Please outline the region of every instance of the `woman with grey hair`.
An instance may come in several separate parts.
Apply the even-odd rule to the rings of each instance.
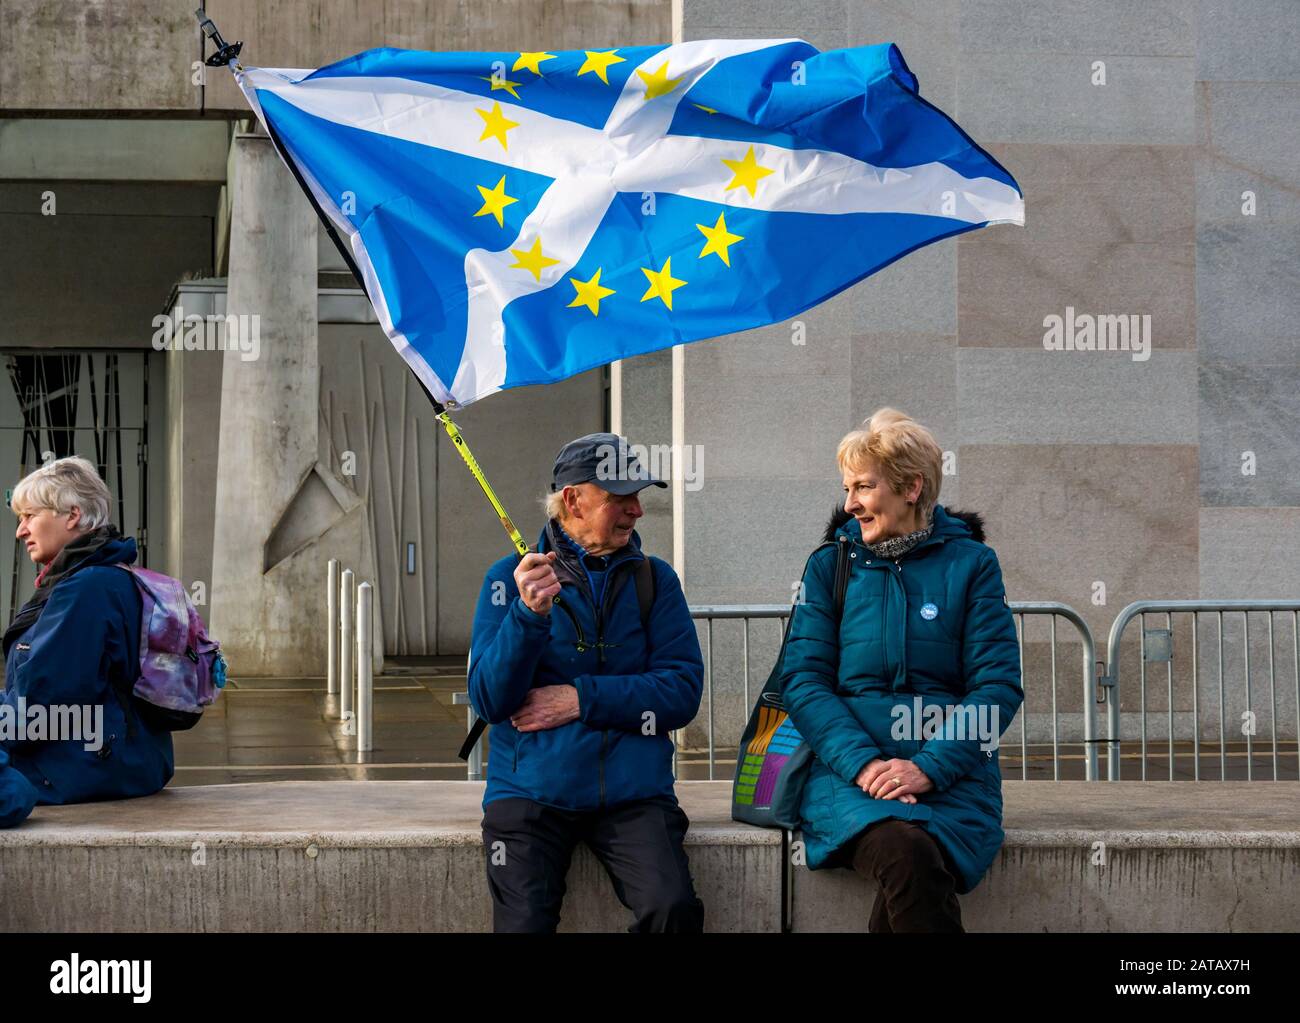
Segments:
[[[958,895],[970,891],[986,871],[1003,842],[1001,782],[996,746],[1023,701],[1017,638],[996,555],[986,543],[979,515],[945,510],[937,501],[942,477],[942,452],[929,430],[899,411],[885,408],[844,437],[837,452],[846,501],[827,529],[829,544],[814,552],[804,573],[804,599],[793,614],[782,672],[784,707],[814,754],[800,809],[809,867],[849,866],[879,886],[868,929],[875,932],[961,931]],[[838,551],[845,550],[846,580],[836,598]]]
[[[3,701],[15,718],[30,718],[32,707],[44,707],[48,733],[58,726],[81,734],[21,735],[0,740],[12,763],[35,787],[39,804],[59,804],[151,794],[161,789],[175,772],[171,733],[155,730],[134,710],[130,693],[140,674],[141,598],[130,573],[115,566],[136,561],[135,538],[125,537],[109,520],[110,492],[89,460],[73,456],[53,461],[27,475],[13,490],[10,506],[18,518],[17,538],[25,543],[30,559],[40,567],[33,596],[19,609],[4,634],[5,682]]]

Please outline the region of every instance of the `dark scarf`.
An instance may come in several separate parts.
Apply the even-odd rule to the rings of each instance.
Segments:
[[[116,526],[110,523],[80,535],[65,545],[58,555],[41,570],[37,577],[35,592],[15,615],[3,636],[3,648],[6,658],[13,642],[37,621],[55,585],[82,567],[90,557],[110,541],[120,539],[122,535]]]
[[[934,525],[932,520],[931,523],[920,529],[901,536],[888,538],[876,543],[868,544],[864,542],[864,546],[878,557],[894,560],[907,553],[930,536]]]

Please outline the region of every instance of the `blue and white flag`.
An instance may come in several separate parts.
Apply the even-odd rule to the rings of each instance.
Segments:
[[[712,40],[669,45],[555,52],[441,53],[376,48],[315,71],[238,67],[235,73],[245,96],[351,252],[387,335],[433,396],[448,406],[462,406],[505,388],[556,381],[614,360],[789,319],[923,245],[991,223],[1024,223],[1023,197],[1013,177],[945,115],[919,96],[916,81],[893,44],[822,53],[800,40]]]

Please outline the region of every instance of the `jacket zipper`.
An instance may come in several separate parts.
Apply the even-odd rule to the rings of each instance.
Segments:
[[[907,675],[906,654],[906,627],[907,623],[906,608],[906,591],[901,582],[902,571],[901,558],[894,559],[899,586],[902,591],[904,632],[902,649],[900,653],[900,662],[902,666],[903,676],[905,680]],[[882,612],[882,628],[888,635],[888,619],[887,612],[888,606],[887,601]],[[923,546],[928,546],[933,543],[944,543],[946,538],[937,539],[930,537]]]
[[[585,635],[576,615],[563,600],[561,596],[557,594],[553,601],[554,605],[559,607],[568,615],[574,626],[577,637],[577,648],[580,652],[584,652],[589,648],[585,639]]]
[[[898,571],[897,577],[900,594],[902,613],[901,618],[903,625],[899,657],[903,680],[905,685],[907,680],[906,635],[908,625],[907,606],[907,597],[906,590],[901,581],[902,571],[901,559],[895,559],[895,564]]]
[[[603,613],[612,588],[613,574],[621,565],[630,563],[636,559],[626,559],[607,570],[600,603],[597,605],[593,591],[585,578],[578,577],[579,583],[585,587],[588,598],[595,612],[597,631],[595,648],[598,656],[598,664],[604,665],[605,659],[603,637]],[[608,741],[608,730],[602,730],[602,743],[599,758],[598,772],[599,784],[599,806],[605,806],[605,764]],[[584,633],[575,613],[557,596],[554,603],[563,608],[573,622],[578,638],[578,651],[583,652],[589,648],[586,642]],[[518,755],[518,745],[516,745],[516,767]]]

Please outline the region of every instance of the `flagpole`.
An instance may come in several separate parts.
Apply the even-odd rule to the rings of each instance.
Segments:
[[[503,506],[445,406],[434,398],[417,375],[417,382],[432,405],[437,418],[492,507],[520,558],[531,552],[529,547]],[[364,279],[350,253],[339,237],[331,220],[323,211],[303,179],[298,168],[272,126],[267,122],[263,122],[269,137],[318,215],[328,234],[365,295],[372,303]],[[216,52],[206,58],[205,64],[214,67],[234,65],[239,68],[238,56],[243,46],[242,41],[227,44],[212,21],[200,7],[195,13],[201,29],[216,48]]]

